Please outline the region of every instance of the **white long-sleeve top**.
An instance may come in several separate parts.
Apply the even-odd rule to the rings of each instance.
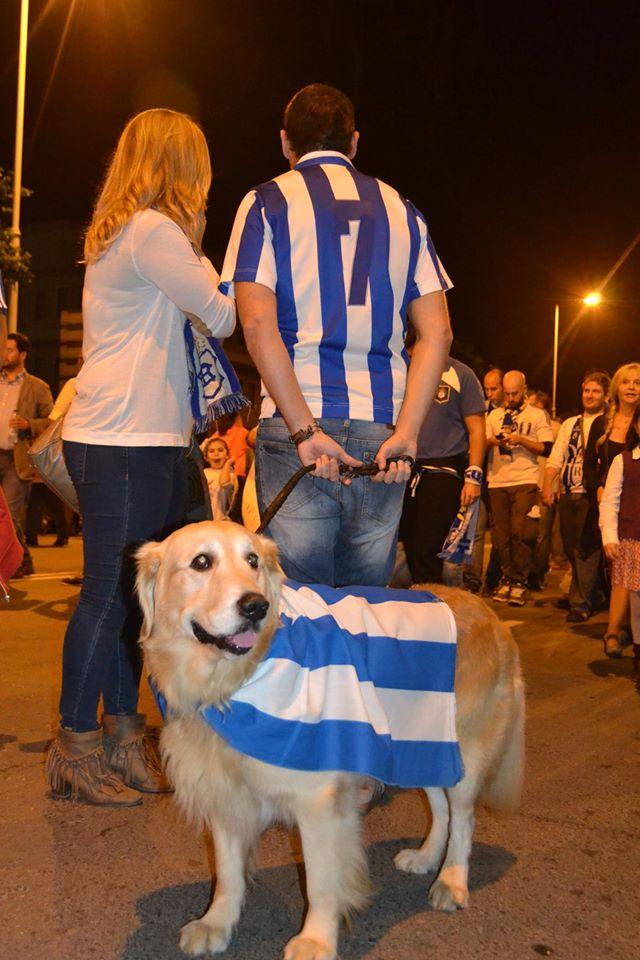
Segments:
[[[619,542],[618,529],[618,518],[622,488],[624,480],[623,459],[622,454],[618,454],[614,458],[608,473],[599,509],[599,524],[604,544]],[[636,447],[632,452],[633,459],[640,459],[640,447]]]
[[[231,334],[235,325],[235,303],[218,290],[219,277],[209,260],[197,256],[182,229],[165,215],[150,209],[135,213],[120,236],[97,262],[87,265],[83,295],[83,366],[75,382],[77,394],[64,421],[63,440],[117,446],[188,446],[193,423],[190,407],[187,360],[183,332],[184,314],[197,317],[213,336],[222,338]]]

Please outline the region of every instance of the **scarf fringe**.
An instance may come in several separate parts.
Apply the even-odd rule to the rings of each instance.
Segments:
[[[199,434],[207,432],[210,427],[214,425],[215,421],[221,417],[230,414],[240,412],[246,407],[251,405],[249,400],[242,394],[233,394],[226,397],[221,398],[209,406],[203,415],[195,419],[194,424],[195,433]]]

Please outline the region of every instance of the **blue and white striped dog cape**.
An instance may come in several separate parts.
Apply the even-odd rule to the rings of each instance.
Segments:
[[[237,751],[275,766],[308,771],[340,770],[366,775],[397,786],[453,786],[463,777],[463,767],[456,735],[454,682],[456,650],[456,624],[447,605],[428,592],[361,587],[338,589],[285,581],[281,597],[281,622],[264,661],[223,707],[207,706],[200,709],[208,724]]]

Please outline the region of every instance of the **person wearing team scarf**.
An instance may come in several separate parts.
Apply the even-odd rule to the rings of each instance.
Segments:
[[[542,490],[542,502],[552,507],[557,495],[554,489],[554,481],[560,474],[561,488],[559,500],[560,527],[564,548],[572,568],[572,579],[566,604],[570,607],[566,618],[570,622],[583,622],[589,619],[595,606],[604,599],[601,577],[602,546],[598,528],[598,518],[584,484],[584,456],[593,422],[605,411],[610,382],[609,375],[601,371],[590,371],[584,375],[582,386],[582,414],[568,418],[563,422],[547,462]]]
[[[193,430],[203,431],[214,419],[243,405],[238,382],[216,338],[229,337],[235,326],[235,305],[218,289],[219,277],[201,250],[206,206],[212,176],[209,150],[202,130],[185,114],[154,108],[134,116],[125,127],[107,171],[85,239],[86,267],[83,294],[83,366],[76,380],[76,392],[62,426],[64,456],[83,514],[84,578],[79,600],[64,637],[60,728],[47,754],[45,774],[53,795],[101,806],[133,806],[142,803],[141,792],[160,793],[170,790],[145,731],[145,717],[138,709],[141,664],[138,645],[139,621],[133,590],[132,545],[164,534],[183,523],[189,476],[188,456]],[[104,711],[100,723],[97,714],[100,701]]]
[[[520,606],[525,603],[527,595],[527,581],[532,568],[539,516],[539,456],[548,456],[552,448],[553,436],[549,421],[544,411],[527,404],[525,375],[521,371],[513,370],[505,374],[503,382],[504,406],[490,411],[486,421],[487,444],[489,448],[489,465],[488,480],[492,519],[492,539],[499,552],[502,571],[502,580],[493,595],[495,601]]]

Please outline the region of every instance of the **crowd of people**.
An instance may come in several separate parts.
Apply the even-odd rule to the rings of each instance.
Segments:
[[[558,603],[567,610],[568,622],[586,622],[595,611],[610,608],[609,626],[605,640],[605,653],[619,657],[629,592],[638,578],[620,575],[619,562],[609,570],[608,562],[617,553],[610,514],[601,509],[602,500],[610,510],[611,487],[605,497],[610,470],[618,453],[617,469],[639,444],[635,418],[640,402],[640,363],[620,366],[612,378],[602,370],[586,371],[581,387],[581,413],[561,421],[553,420],[545,404],[548,398],[537,390],[527,394],[524,375],[515,370],[505,374],[494,368],[484,378],[487,412],[488,471],[488,520],[497,557],[491,557],[485,578],[495,601],[520,606],[525,602],[530,589],[541,590],[551,559],[556,525],[559,531],[563,550],[572,570],[568,596]],[[624,547],[627,568],[631,567],[629,548]],[[478,538],[482,537],[485,527],[479,526]]]
[[[199,424],[205,481],[214,517],[239,519],[253,491],[261,514],[301,465],[311,467],[268,526],[287,577],[310,584],[386,586],[392,578],[399,535],[413,582],[452,582],[476,591],[489,589],[495,602],[521,606],[544,578],[549,561],[556,512],[572,576],[567,619],[584,620],[607,599],[601,546],[612,565],[611,613],[604,649],[619,656],[628,593],[638,642],[640,601],[638,418],[640,366],[623,366],[610,382],[601,370],[584,375],[581,414],[554,428],[543,392],[529,393],[523,372],[490,369],[482,386],[471,369],[450,355],[452,338],[445,296],[451,285],[422,213],[390,186],[356,170],[358,139],[352,102],[336,89],[315,83],[296,93],[285,110],[280,144],[290,170],[250,191],[239,206],[220,278],[201,249],[212,166],[203,132],[190,118],[169,110],[147,110],[127,123],[110,164],[85,239],[83,366],[74,383],[62,430],[65,462],[76,490],[83,521],[84,579],[64,641],[59,729],[47,757],[46,774],[53,794],[99,805],[139,805],[143,793],[170,789],[145,734],[145,718],[138,710],[140,616],[134,593],[136,544],[162,537],[185,521],[194,425]],[[0,459],[2,482],[18,526],[29,482],[19,474],[18,440],[29,443],[50,420],[53,402],[47,387],[24,371],[29,342],[12,334],[0,383]],[[229,370],[212,341],[232,333],[237,316],[264,387],[257,431],[244,426]],[[463,569],[438,555],[459,511],[478,514],[472,554]],[[214,425],[203,430],[202,401],[224,394]],[[492,552],[485,571],[485,531],[491,531]],[[364,465],[368,476],[353,476]]]

